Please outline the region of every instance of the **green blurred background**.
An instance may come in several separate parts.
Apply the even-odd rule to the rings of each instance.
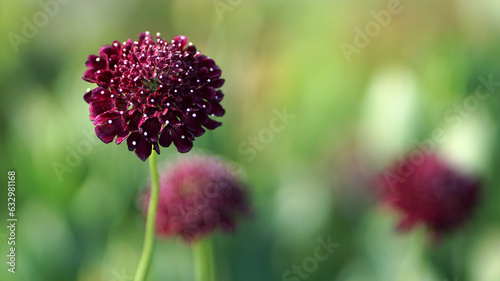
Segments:
[[[499,131],[500,109],[499,82],[479,90],[485,100],[474,99],[476,88],[485,80],[500,81],[500,2],[496,0],[388,1],[270,1],[260,0],[180,1],[62,1],[0,0],[0,88],[1,170],[5,174],[0,200],[0,221],[7,226],[7,171],[15,169],[17,181],[17,273],[7,273],[7,227],[0,227],[0,280],[45,281],[131,281],[142,247],[144,219],[136,206],[137,194],[148,184],[148,167],[123,145],[104,144],[95,137],[83,93],[92,85],[82,80],[86,57],[114,40],[134,39],[141,31],[161,32],[164,38],[185,34],[203,53],[213,58],[223,71],[226,115],[221,119],[225,125],[195,140],[195,150],[221,155],[241,166],[251,189],[255,216],[242,220],[235,234],[214,234],[218,280],[306,280],[296,274],[282,276],[295,265],[310,261],[321,237],[341,245],[307,274],[307,280],[384,281],[496,281],[500,280],[500,138]],[[464,228],[445,237],[438,245],[430,243],[422,227],[402,236],[394,231],[399,216],[378,206],[367,190],[369,178],[431,136],[435,129],[444,129],[447,138],[436,148],[455,165],[482,177],[485,184],[477,211]],[[149,280],[193,280],[191,250],[184,242],[171,238],[157,243]],[[272,120],[283,110],[292,115],[279,130],[272,130]],[[159,159],[162,165],[180,156],[173,148],[163,149]],[[249,143],[254,136],[260,142],[257,148]],[[36,30],[29,30],[27,22],[34,23]]]

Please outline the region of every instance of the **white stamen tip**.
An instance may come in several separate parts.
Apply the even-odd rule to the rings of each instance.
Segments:
[[[112,120],[108,120],[108,123],[111,124],[112,124]]]
[[[147,114],[143,114],[143,117],[147,117]]]
[[[157,32],[156,35],[158,37],[162,34],[159,32]]]
[[[99,93],[103,94],[106,92],[102,91]]]
[[[154,102],[154,99],[151,99],[151,102]]]
[[[113,98],[114,96],[114,94],[110,94],[112,95],[109,97]]]
[[[164,123],[168,125],[169,124],[169,120],[168,120]]]
[[[207,79],[207,82],[211,82],[211,80],[209,79]]]
[[[136,145],[136,141],[132,141],[132,145],[135,146]]]
[[[205,104],[201,107],[206,108],[206,105]]]
[[[89,88],[87,88],[87,92],[90,92],[92,90]]]
[[[165,104],[168,106],[170,106],[170,103]]]
[[[96,57],[96,62],[99,62],[100,60],[99,56],[97,59]]]
[[[123,114],[125,112],[121,111],[120,110],[120,114]]]
[[[146,132],[144,132],[144,136],[147,136],[149,134]]]
[[[210,71],[213,71],[213,68],[210,68]]]
[[[185,136],[183,135],[181,135],[181,139],[185,139]]]
[[[194,112],[192,115],[192,117],[196,117],[197,116]]]

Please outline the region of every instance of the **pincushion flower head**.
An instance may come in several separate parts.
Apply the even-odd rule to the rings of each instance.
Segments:
[[[249,213],[249,206],[247,190],[234,168],[219,158],[211,156],[193,156],[177,161],[167,168],[160,176],[160,184],[158,206],[156,217],[156,233],[160,236],[179,236],[188,241],[196,240],[203,237],[216,229],[220,229],[224,231],[230,231],[235,229],[238,217]],[[148,195],[142,198],[143,209],[147,208]]]
[[[408,230],[420,223],[425,224],[436,239],[443,234],[459,227],[468,219],[477,203],[480,189],[480,183],[478,179],[462,173],[448,165],[435,154],[430,154],[425,156],[420,160],[408,157],[394,164],[390,169],[385,172],[378,182],[383,201],[390,206],[402,213],[403,217],[399,224],[399,230]]]
[[[136,42],[129,39],[121,44],[117,41],[102,47],[97,55],[90,55],[86,63],[87,69],[83,76],[83,80],[97,84],[96,88],[88,90],[84,95],[84,100],[89,103],[90,119],[95,126],[96,135],[105,143],[115,142],[119,144],[126,140],[130,151],[134,151],[139,158],[144,161],[148,158],[153,148],[159,155],[160,151],[159,145],[167,148],[173,142],[179,152],[188,152],[192,148],[194,139],[204,134],[205,129],[213,130],[222,124],[210,118],[224,115],[224,110],[220,104],[224,94],[218,89],[225,83],[220,77],[222,72],[212,59],[201,54],[185,36],[178,36],[170,41],[163,40],[158,32],[154,40],[148,32],[142,32]]]

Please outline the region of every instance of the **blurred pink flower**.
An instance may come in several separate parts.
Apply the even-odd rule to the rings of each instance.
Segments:
[[[217,228],[227,231],[235,230],[237,217],[249,214],[249,206],[247,189],[238,176],[234,168],[219,158],[211,156],[192,156],[177,161],[169,166],[160,176],[160,185],[158,207],[156,218],[156,231],[158,235],[163,236],[179,235],[187,241],[196,240],[212,232]],[[149,194],[142,198],[141,202],[143,209],[147,210]]]
[[[478,201],[480,186],[479,180],[464,174],[454,169],[438,158],[436,154],[426,155],[422,154],[421,160],[408,157],[396,163],[381,176],[378,181],[378,186],[383,202],[402,213],[403,217],[399,224],[398,229],[406,231],[412,229],[417,223],[424,223],[436,238],[440,237],[444,233],[459,227],[469,218]]]

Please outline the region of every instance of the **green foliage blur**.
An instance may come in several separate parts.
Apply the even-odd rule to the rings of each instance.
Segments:
[[[96,138],[83,95],[91,84],[81,80],[88,54],[96,54],[102,45],[137,37],[141,31],[161,32],[164,39],[186,34],[201,52],[213,58],[223,71],[226,115],[221,119],[223,126],[196,139],[194,153],[214,153],[240,165],[252,192],[254,216],[242,220],[233,234],[213,234],[218,280],[419,281],[500,281],[500,82],[500,3],[496,0],[454,0],[286,1],[244,0],[84,1],[68,0],[0,1],[0,107],[1,172],[5,174],[0,195],[0,280],[45,281],[131,281],[143,246],[144,218],[137,206],[137,197],[148,185],[149,168],[123,145],[104,144]],[[400,216],[379,205],[370,192],[370,178],[411,150],[431,139],[437,129],[446,136],[435,148],[461,170],[481,177],[484,184],[478,209],[464,227],[444,237],[438,244],[430,241],[423,226],[403,235],[394,230]],[[148,280],[193,280],[191,250],[187,244],[175,238],[158,240]],[[7,271],[7,171],[16,171],[16,274]],[[338,245],[323,261],[315,258],[315,249],[328,239]],[[171,147],[159,155],[160,167],[181,156]]]

